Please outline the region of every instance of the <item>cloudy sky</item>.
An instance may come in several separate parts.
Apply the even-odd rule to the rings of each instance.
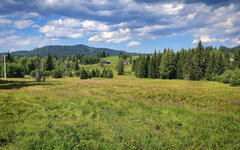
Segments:
[[[125,50],[131,52],[151,52],[155,49],[160,51],[164,48],[171,48],[175,50],[182,48],[186,48],[195,47],[200,38],[205,46],[210,45],[217,47],[221,45],[232,47],[240,44],[240,0],[180,0],[176,1],[166,0],[1,0],[0,5],[0,51],[7,50],[26,50],[47,45],[66,45],[83,44],[96,47],[104,47]]]

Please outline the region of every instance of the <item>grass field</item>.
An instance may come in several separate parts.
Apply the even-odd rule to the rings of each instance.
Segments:
[[[77,78],[47,79],[47,82],[39,84],[30,79],[13,79],[6,81],[0,81],[0,149],[240,149],[240,87],[234,87],[216,82],[198,81],[139,79],[132,76],[117,76],[113,79],[106,79],[96,78],[85,80],[81,80]]]

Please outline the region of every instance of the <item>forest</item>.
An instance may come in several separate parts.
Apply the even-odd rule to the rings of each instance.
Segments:
[[[114,74],[112,69],[116,69],[119,75],[124,75],[124,60],[128,60],[132,65],[132,73],[139,78],[150,78],[154,79],[158,78],[165,79],[174,79],[199,80],[218,81],[224,83],[229,83],[233,86],[240,85],[240,53],[239,46],[233,49],[229,49],[225,47],[221,47],[218,49],[211,47],[204,47],[200,40],[196,48],[188,49],[182,49],[179,51],[175,52],[171,49],[166,49],[162,52],[157,53],[156,51],[151,55],[141,54],[133,59],[131,55],[126,53],[120,52],[119,57],[120,58],[115,68],[110,69],[104,67],[102,58],[109,57],[109,52],[99,52],[94,56],[87,56],[83,54],[79,54],[65,57],[52,56],[49,52],[48,56],[40,58],[37,54],[33,57],[24,57],[12,56],[9,52],[6,57],[7,67],[7,77],[12,78],[21,78],[25,75],[31,75],[31,77],[35,78],[37,69],[40,75],[46,77],[60,78],[64,76],[72,77],[75,76],[80,77],[83,79],[94,77],[98,77],[113,78]],[[85,65],[98,64],[100,67],[88,69],[84,69]],[[3,63],[1,60],[0,67],[0,76],[3,76]]]
[[[176,52],[170,49],[164,49],[164,53],[154,53],[152,57],[150,55],[144,56],[146,55],[140,55],[138,59],[133,60],[132,71],[135,72],[135,76],[141,78],[149,78],[174,79],[197,80],[219,81],[225,83],[230,83],[230,85],[240,85],[240,50],[238,50],[234,53],[229,53],[229,51],[222,51],[222,47],[218,50],[212,47],[208,47],[204,48],[200,40],[197,47],[189,50],[182,49]]]

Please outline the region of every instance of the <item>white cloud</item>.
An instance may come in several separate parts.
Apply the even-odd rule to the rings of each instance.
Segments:
[[[141,45],[141,43],[140,42],[132,41],[127,44],[128,47],[137,46]]]
[[[231,41],[235,44],[233,45],[240,45],[240,39],[238,38],[235,38]]]
[[[202,36],[200,39],[202,43],[210,43],[215,42],[218,40],[215,38],[210,38],[209,36],[205,35],[206,36]],[[194,44],[195,44],[199,42],[199,40],[195,40],[191,43]]]
[[[8,19],[2,18],[0,18],[0,27],[3,26],[7,25],[12,23],[12,21]]]
[[[51,39],[39,37],[35,36],[23,37],[16,35],[11,35],[6,37],[0,38],[0,49],[4,49],[4,47],[7,47],[9,49],[18,49],[18,51],[20,46],[22,49],[23,50],[29,49],[37,47],[41,47],[44,46],[48,44],[54,44],[58,41],[55,39]]]
[[[32,25],[34,23],[30,20],[21,20],[17,21],[14,23],[15,27],[19,29],[23,29],[28,27]]]
[[[6,31],[1,31],[0,33],[0,37],[3,36],[9,35],[15,32],[15,30],[4,30]]]
[[[79,21],[81,20],[70,18],[64,18],[56,20],[55,20],[48,22],[46,26],[41,27],[39,31],[42,33],[43,33],[48,37],[57,37],[76,38],[80,38],[85,34],[83,33],[89,34],[87,33],[97,32],[108,31],[109,29],[109,27],[105,24],[97,21],[91,20]]]
[[[225,38],[217,40],[221,43],[223,43],[231,39],[229,38]]]
[[[100,42],[115,43],[120,43],[128,40],[131,39],[130,34],[130,33],[129,29],[119,29],[118,31],[104,32],[100,33],[97,35],[93,36],[88,39],[89,42]]]
[[[60,19],[48,22],[45,26],[41,27],[39,31],[44,34],[48,37],[69,38],[80,38],[84,36],[84,35],[88,35],[92,36],[87,40],[90,42],[99,42],[116,43],[120,43],[124,41],[128,40],[131,38],[130,33],[130,29],[126,28],[118,28],[122,26],[123,26],[124,23],[115,25],[108,25],[104,23],[98,21],[92,20],[86,20],[82,21],[77,19],[69,18],[64,18]]]

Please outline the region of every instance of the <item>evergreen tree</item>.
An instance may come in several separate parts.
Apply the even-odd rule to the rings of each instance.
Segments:
[[[53,62],[51,54],[49,52],[46,64],[46,70],[48,71],[52,71],[54,67],[53,64]]]
[[[79,67],[78,60],[76,59],[74,67],[74,70],[77,71],[79,70]]]
[[[176,78],[176,63],[175,56],[173,50],[167,49],[169,50],[166,50],[163,54],[160,67],[160,72],[161,78],[166,79],[172,79]]]
[[[123,75],[124,73],[124,59],[120,57],[117,65],[117,69],[118,75]]]
[[[8,52],[5,58],[6,60],[6,62],[11,62],[9,63],[13,62],[13,58],[9,52]]]
[[[132,65],[132,70],[131,68],[132,72],[134,72],[136,71],[137,64],[135,59],[134,58]]]
[[[233,59],[234,61],[234,67],[236,68],[240,68],[240,50],[238,50],[235,54]]]
[[[149,64],[147,57],[144,56],[143,55],[139,61],[138,76],[141,78],[147,78],[148,76],[148,65],[146,64]]]
[[[151,78],[159,78],[159,71],[158,60],[157,56],[156,51],[155,51],[153,56],[151,57],[150,62],[148,66],[148,77]]]
[[[214,71],[215,60],[215,56],[213,51],[211,51],[209,55],[208,63],[206,71],[206,79],[208,80],[212,80],[212,78]]]

